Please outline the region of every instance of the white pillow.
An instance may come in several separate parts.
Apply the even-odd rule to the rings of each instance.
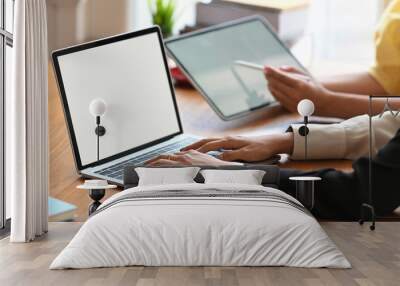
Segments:
[[[194,179],[201,168],[195,167],[171,168],[151,168],[139,167],[134,169],[137,173],[139,178],[138,186],[157,185],[174,184],[195,183]]]
[[[205,180],[205,183],[229,183],[240,184],[257,185],[261,185],[264,176],[266,172],[262,170],[222,170],[208,169],[206,170],[202,170],[201,173]]]

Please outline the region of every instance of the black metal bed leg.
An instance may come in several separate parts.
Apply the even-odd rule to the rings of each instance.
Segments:
[[[366,209],[368,209],[370,213],[371,217],[371,221],[370,230],[375,230],[375,223],[376,219],[374,207],[373,206],[369,204],[363,203],[361,206],[361,216],[359,222],[360,225],[364,225],[362,224],[366,221],[365,210]]]

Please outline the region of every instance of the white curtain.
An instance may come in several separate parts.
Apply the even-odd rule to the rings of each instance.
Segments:
[[[6,148],[8,155],[7,162],[9,186],[11,190],[11,234],[10,241],[15,242],[27,242],[47,232],[48,222],[48,131],[47,102],[48,98],[47,73],[48,61],[47,52],[46,0],[16,0],[15,5],[13,58],[14,62],[13,79],[13,89],[9,102],[10,109],[6,111],[6,119],[7,139]]]

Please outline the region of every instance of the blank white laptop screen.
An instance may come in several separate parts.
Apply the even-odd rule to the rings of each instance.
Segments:
[[[105,115],[101,119],[101,125],[105,127],[107,133],[100,138],[100,160],[145,144],[181,132],[172,94],[160,44],[157,32],[148,34],[103,45],[59,56],[58,61],[66,98],[82,165],[90,164],[97,161],[97,151],[96,146],[97,138],[95,133],[96,121],[89,111],[89,104],[93,99],[100,98],[106,102],[107,108]]]

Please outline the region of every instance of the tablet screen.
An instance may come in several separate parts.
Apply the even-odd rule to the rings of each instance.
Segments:
[[[166,41],[166,46],[170,54],[219,115],[224,119],[231,119],[267,105],[275,101],[267,88],[267,82],[262,71],[236,65],[236,61],[244,61],[262,65],[277,67],[284,65],[294,66],[300,69],[305,70],[261,18],[253,17],[208,29]]]

